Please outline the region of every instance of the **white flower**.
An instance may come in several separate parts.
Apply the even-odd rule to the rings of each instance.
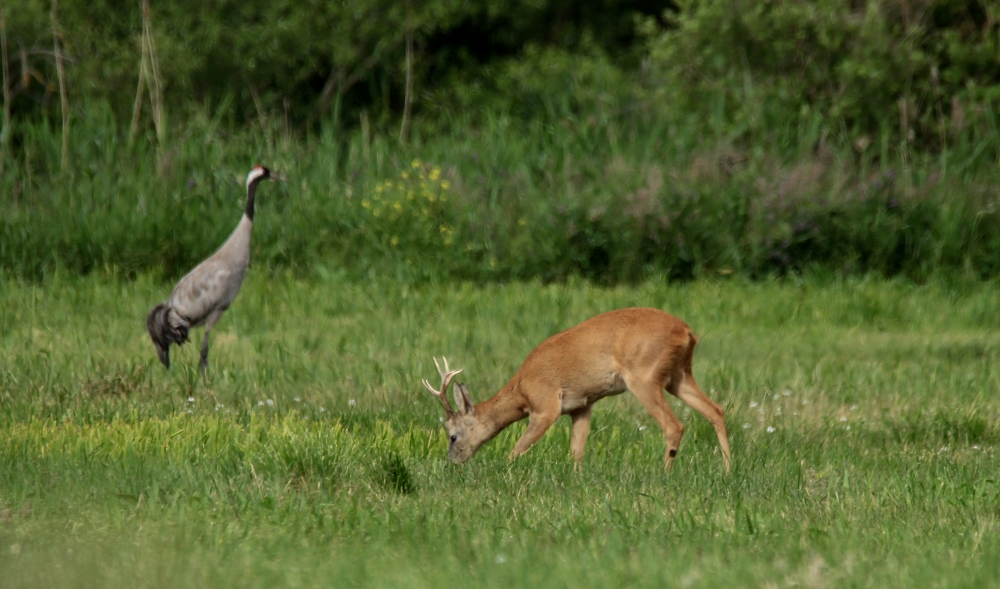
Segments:
[[[353,407],[356,405],[356,401],[355,399],[351,399],[348,401],[348,405],[352,407]]]
[[[749,429],[751,426],[751,424],[749,423],[743,423],[742,425],[742,429]]]
[[[751,401],[749,406],[751,407],[749,408],[754,408],[758,407],[759,403],[755,401]]]
[[[851,426],[849,425],[848,424],[845,428],[846,431],[850,431],[851,430]]]
[[[496,562],[500,564],[501,564],[505,563],[507,559],[505,555],[502,553],[498,553],[496,556]]]
[[[296,402],[301,402],[301,398],[299,397],[295,397],[294,400]]]
[[[774,394],[772,398],[773,400],[777,400],[779,399],[779,395],[778,394]]]
[[[946,452],[949,450],[948,446],[944,446],[938,451],[941,452]]]
[[[842,422],[846,422],[848,421],[846,417],[840,417],[839,421]]]
[[[259,406],[263,406],[264,404],[264,402],[262,401],[258,401],[257,405]]]
[[[772,426],[768,426],[766,429],[766,430],[768,433],[772,433],[777,430]]]
[[[857,411],[858,407],[857,405],[852,405],[850,408],[851,411]]]
[[[782,394],[787,397],[792,395],[792,391],[787,389],[785,390],[784,390]]]
[[[808,402],[808,400],[804,399],[803,399],[801,404],[804,405],[806,405]]]
[[[274,405],[274,400],[272,399],[268,399],[266,402],[269,407],[273,407]]]
[[[195,401],[194,397],[190,397],[187,399],[188,403],[194,403]]]

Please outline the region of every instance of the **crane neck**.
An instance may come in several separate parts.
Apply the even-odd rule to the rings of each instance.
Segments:
[[[247,200],[245,210],[245,216],[252,222],[254,218],[254,203],[256,190],[260,179],[259,178],[252,181],[247,187]]]

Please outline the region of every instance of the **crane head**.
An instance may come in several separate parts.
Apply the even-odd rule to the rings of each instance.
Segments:
[[[284,178],[272,172],[267,168],[261,165],[255,165],[249,173],[247,177],[247,186],[264,179],[269,179],[283,182]]]

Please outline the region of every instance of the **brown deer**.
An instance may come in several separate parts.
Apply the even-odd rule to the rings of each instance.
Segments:
[[[560,415],[569,414],[572,419],[571,452],[577,466],[581,463],[589,430],[593,405],[602,398],[630,390],[662,428],[666,439],[665,468],[671,468],[685,429],[670,408],[663,393],[665,389],[705,416],[715,428],[727,473],[730,467],[730,453],[723,409],[700,390],[692,375],[692,355],[698,339],[683,321],[658,309],[646,308],[628,308],[600,314],[574,327],[548,338],[532,351],[512,378],[492,398],[474,405],[465,386],[457,383],[453,394],[458,411],[452,410],[446,396],[448,385],[461,370],[451,370],[445,358],[443,368],[434,360],[442,379],[441,389],[434,389],[426,379],[423,385],[442,402],[447,416],[445,424],[449,438],[449,459],[464,464],[484,444],[514,422],[529,417],[528,427],[511,452],[511,458],[521,455],[533,446]]]

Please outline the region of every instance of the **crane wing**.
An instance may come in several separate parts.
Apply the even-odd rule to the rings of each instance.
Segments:
[[[183,278],[174,289],[169,301],[174,310],[189,321],[191,327],[202,324],[213,311],[226,309],[231,303],[239,289],[241,280],[221,264],[206,263],[200,266]]]

